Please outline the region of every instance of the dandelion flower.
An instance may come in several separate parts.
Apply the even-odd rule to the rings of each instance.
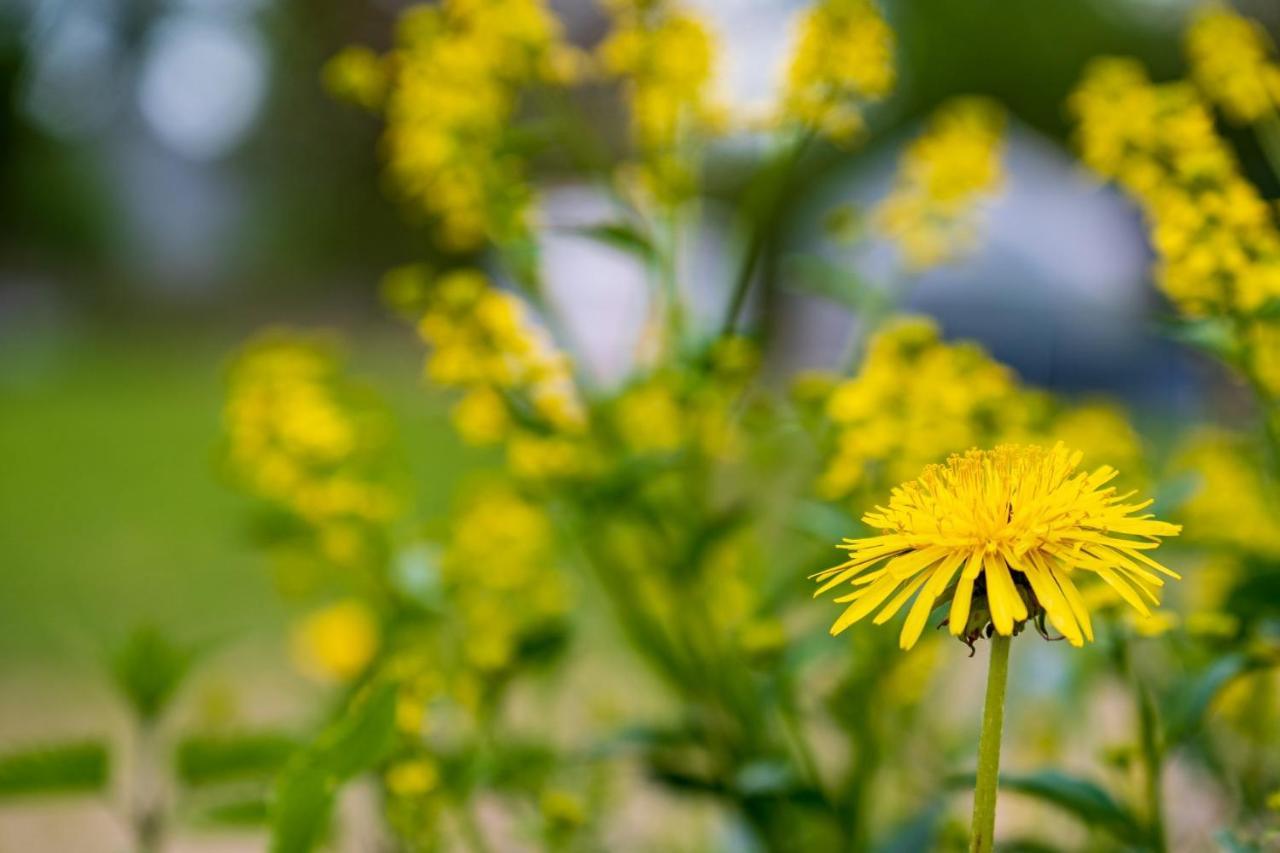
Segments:
[[[1147,603],[1158,604],[1157,589],[1163,585],[1162,575],[1179,577],[1145,553],[1159,545],[1160,538],[1179,534],[1181,527],[1138,513],[1152,502],[1127,503],[1130,496],[1106,485],[1118,472],[1106,465],[1090,473],[1076,470],[1083,455],[1059,443],[1049,450],[1036,446],[1007,445],[951,456],[945,464],[927,466],[918,479],[894,489],[888,507],[878,507],[862,520],[881,534],[844,542],[849,559],[814,576],[821,585],[816,595],[850,583],[855,589],[835,600],[848,606],[830,629],[835,635],[874,612],[876,625],[890,620],[915,596],[899,640],[903,649],[914,646],[936,602],[950,600],[950,633],[971,643],[985,632],[1011,636],[1033,619],[1043,632],[1045,618],[1076,647],[1094,638],[1089,614],[1075,581],[1085,574],[1096,575],[1142,615],[1150,615]]]

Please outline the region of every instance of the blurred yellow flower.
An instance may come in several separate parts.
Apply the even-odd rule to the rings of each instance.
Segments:
[[[1081,573],[1096,575],[1143,615],[1151,613],[1143,599],[1158,603],[1156,591],[1164,583],[1159,574],[1178,576],[1143,553],[1158,546],[1160,537],[1177,535],[1180,527],[1137,513],[1152,501],[1130,504],[1107,484],[1117,473],[1105,465],[1090,473],[1076,472],[1082,455],[1059,444],[1052,448],[1008,445],[951,456],[945,465],[927,466],[919,478],[894,489],[888,507],[878,507],[862,520],[881,534],[844,542],[850,559],[814,576],[820,582],[819,595],[847,582],[857,589],[834,600],[849,605],[830,630],[835,635],[880,608],[874,623],[884,624],[915,596],[899,640],[903,649],[914,646],[939,596],[950,594],[949,623],[951,633],[970,642],[991,630],[1010,637],[1027,621],[1045,616],[1074,646],[1093,639],[1089,613],[1072,577]]]
[[[671,389],[660,379],[655,379],[627,390],[618,400],[614,419],[616,427],[625,445],[635,452],[671,452],[679,448],[684,439],[683,416],[680,405]]]
[[[486,673],[509,666],[525,633],[562,616],[570,604],[567,590],[555,565],[554,533],[550,519],[542,509],[507,485],[494,485],[474,495],[455,516],[441,565],[442,575],[453,596],[455,613],[462,623],[462,651],[468,665]]]
[[[1184,525],[1188,539],[1195,543],[1227,547],[1239,551],[1274,557],[1280,555],[1280,522],[1272,510],[1276,499],[1274,485],[1267,479],[1264,468],[1240,437],[1223,431],[1205,429],[1196,434],[1178,454],[1174,462],[1174,470],[1184,472],[1200,481],[1193,495],[1178,509],[1178,516]]]
[[[1031,398],[1020,389],[1012,371],[991,359],[979,346],[969,343],[948,344],[942,341],[936,324],[927,318],[905,317],[893,320],[870,340],[859,374],[836,385],[826,402],[826,415],[835,428],[835,448],[817,483],[818,494],[831,499],[845,497],[859,487],[906,479],[928,464],[971,446],[991,442],[1025,430],[1031,411]]]
[[[318,680],[340,682],[347,682],[361,674],[375,656],[379,643],[379,630],[376,616],[368,606],[356,599],[347,599],[317,610],[300,621],[293,630],[291,646],[295,663],[302,672]]]
[[[596,52],[606,76],[621,81],[630,112],[630,132],[636,151],[641,188],[651,197],[668,204],[693,192],[696,143],[700,137],[716,132],[724,123],[722,113],[712,102],[717,46],[706,24],[671,0],[608,0],[606,5],[614,25]]]
[[[415,797],[429,793],[438,787],[440,780],[440,772],[435,763],[425,758],[418,758],[393,764],[386,772],[385,779],[388,790],[394,795],[402,797]]]
[[[820,0],[802,15],[795,38],[777,117],[779,124],[794,123],[817,132],[836,142],[847,144],[863,130],[862,105],[883,99],[893,89],[896,74],[893,64],[894,34],[871,0]]]
[[[1190,84],[1152,85],[1141,65],[1131,60],[1107,59],[1092,62],[1069,102],[1078,122],[1078,138],[1084,162],[1103,176],[1117,181],[1141,203],[1151,230],[1151,239],[1158,256],[1156,281],[1183,312],[1193,316],[1251,313],[1280,295],[1280,238],[1270,205],[1243,175],[1233,152],[1215,131],[1213,117]]]
[[[271,330],[245,346],[232,363],[223,415],[227,463],[239,483],[250,493],[297,514],[316,529],[321,551],[337,562],[347,562],[362,545],[351,524],[384,522],[397,514],[398,502],[383,473],[391,435],[388,415],[381,405],[343,374],[336,350],[318,337]]]
[[[966,97],[947,102],[934,113],[924,134],[910,145],[903,156],[895,186],[875,212],[876,223],[885,234],[898,243],[910,268],[918,270],[949,262],[976,244],[981,200],[997,192],[1003,179],[1000,158],[1003,142],[1004,113],[996,103],[984,98]]]
[[[332,59],[325,69],[325,81],[334,92],[369,108],[382,108],[386,121],[383,144],[394,185],[411,201],[435,218],[439,242],[450,251],[474,250],[487,240],[505,244],[520,239],[527,229],[532,192],[525,179],[523,159],[511,142],[521,91],[531,85],[565,83],[574,63],[557,21],[541,0],[444,0],[440,4],[410,6],[398,19],[396,46],[382,58],[363,48],[348,48]]]
[[[1208,98],[1217,103],[1232,120],[1239,123],[1251,123],[1274,113],[1280,98],[1280,69],[1274,61],[1274,47],[1264,28],[1224,6],[1212,5],[1200,10],[1186,34],[1185,45],[1193,79]]]
[[[387,70],[381,57],[369,48],[361,46],[350,46],[342,50],[326,63],[322,73],[327,88],[334,95],[370,110],[380,107],[385,97],[388,80]]]

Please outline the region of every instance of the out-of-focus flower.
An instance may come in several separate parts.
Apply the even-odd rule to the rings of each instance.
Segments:
[[[637,169],[642,191],[663,203],[675,201],[688,195],[694,188],[694,163],[698,140],[718,131],[724,124],[722,112],[714,103],[712,95],[718,46],[705,23],[671,0],[608,0],[606,4],[614,26],[596,51],[606,76],[621,81],[630,111],[630,130],[638,161]]]
[[[1239,438],[1218,430],[1204,430],[1193,438],[1178,454],[1174,468],[1200,479],[1200,488],[1178,509],[1178,517],[1183,523],[1188,540],[1194,543],[1229,548],[1236,551],[1273,557],[1280,556],[1280,524],[1271,508],[1275,506],[1274,486],[1265,479],[1264,468]]]
[[[1232,151],[1216,133],[1212,116],[1192,86],[1184,83],[1152,85],[1141,65],[1131,60],[1106,59],[1093,62],[1069,102],[1078,122],[1078,136],[1084,162],[1103,176],[1117,181],[1141,203],[1151,228],[1151,239],[1159,258],[1156,274],[1158,284],[1184,313],[1194,316],[1253,312],[1280,294],[1280,237],[1269,204],[1243,176]]]
[[[324,81],[329,91],[334,95],[369,110],[379,109],[385,99],[389,76],[385,61],[376,53],[365,46],[350,46],[342,50],[326,63],[323,70]]]
[[[413,267],[398,270],[389,275],[398,293],[413,294],[408,303],[421,306],[418,333],[431,348],[424,373],[434,383],[466,391],[453,412],[453,421],[463,440],[476,445],[493,445],[508,440],[508,453],[521,458],[520,470],[564,468],[532,460],[534,443],[544,451],[551,445],[572,448],[577,459],[582,455],[575,438],[586,428],[586,409],[580,400],[568,357],[558,350],[545,330],[535,323],[522,299],[493,286],[484,274],[470,269],[454,270],[433,279],[423,270]],[[519,423],[542,431],[536,433],[516,428]]]
[[[413,797],[425,795],[438,787],[440,780],[440,771],[434,762],[425,758],[415,758],[394,764],[386,771],[385,778],[388,791],[395,796],[404,797]]]
[[[878,507],[862,520],[881,534],[848,541],[840,546],[849,552],[849,560],[814,576],[821,584],[818,595],[848,582],[857,588],[835,600],[848,606],[830,630],[835,635],[878,609],[875,624],[887,622],[915,596],[899,640],[903,649],[914,646],[937,599],[951,590],[950,632],[971,642],[991,630],[1010,637],[1027,621],[1045,616],[1074,646],[1094,639],[1089,614],[1073,578],[1088,573],[1104,581],[1142,615],[1151,613],[1143,599],[1158,603],[1156,591],[1164,583],[1159,574],[1178,576],[1144,553],[1158,546],[1160,538],[1179,534],[1180,527],[1137,513],[1152,502],[1129,504],[1108,483],[1117,473],[1106,465],[1090,473],[1077,470],[1082,455],[1059,444],[1052,449],[1009,445],[952,456],[945,465],[927,466],[919,478],[894,489],[888,507]]]
[[[658,378],[629,389],[621,396],[616,405],[615,424],[624,444],[635,452],[671,452],[679,448],[684,440],[684,413],[670,386]]]
[[[862,108],[866,104],[881,100],[893,89],[896,74],[893,64],[894,34],[871,0],[819,0],[801,17],[792,52],[777,116],[778,123],[800,125],[839,143],[849,143],[863,130]]]
[[[318,338],[272,330],[244,347],[231,366],[224,415],[227,463],[236,479],[249,492],[297,515],[317,530],[323,549],[337,556],[360,548],[358,525],[380,523],[394,517],[399,507],[393,491],[387,484],[384,469],[391,434],[385,409],[344,375],[335,349]]]
[[[568,592],[555,566],[554,535],[550,519],[543,510],[508,486],[494,486],[479,493],[466,503],[454,519],[442,564],[443,577],[451,592],[456,617],[461,621],[462,658],[468,665],[483,672],[500,671],[512,663],[522,639],[529,633],[564,615],[569,605]]]
[[[1082,452],[1084,465],[1102,464],[1103,459],[1124,473],[1130,482],[1143,468],[1141,441],[1136,431],[1122,410],[1109,402],[1092,401],[1067,407],[1054,417],[1047,431],[1052,439]]]
[[[862,486],[907,479],[927,464],[943,459],[950,453],[1028,431],[1034,400],[1020,389],[1013,373],[972,343],[942,343],[937,326],[927,318],[898,318],[870,340],[859,374],[836,385],[826,402],[826,414],[836,431],[834,451],[816,484],[820,495],[833,499],[843,497]]]
[[[1280,100],[1280,68],[1273,59],[1274,47],[1265,31],[1254,22],[1237,14],[1226,6],[1208,6],[1199,13],[1186,33],[1185,46],[1194,81],[1208,98],[1217,103],[1232,120],[1239,123],[1252,123],[1274,112]]]
[[[572,75],[572,49],[563,41],[560,25],[541,0],[445,0],[439,4],[410,6],[398,21],[396,46],[381,59],[363,48],[350,48],[337,55],[325,69],[326,81],[335,92],[369,108],[382,108],[387,122],[383,142],[391,178],[403,195],[434,218],[440,243],[450,250],[473,250],[487,241],[509,243],[520,240],[527,230],[532,191],[524,177],[524,158],[513,138],[521,90],[533,85],[563,83]]]
[[[587,820],[586,808],[581,798],[566,790],[555,788],[544,792],[540,799],[540,810],[543,817],[547,822],[552,832],[560,833],[578,828],[585,824]]]
[[[294,629],[292,639],[293,658],[300,670],[318,680],[340,682],[350,681],[364,671],[376,653],[379,643],[379,630],[376,616],[367,605],[356,599],[348,599],[325,607],[306,616]]]
[[[909,146],[902,160],[894,188],[874,214],[879,228],[899,245],[910,268],[919,270],[952,261],[976,243],[982,201],[997,192],[1002,181],[1001,155],[1004,117],[998,104],[985,98],[966,97],[946,103],[934,114],[924,134]]]

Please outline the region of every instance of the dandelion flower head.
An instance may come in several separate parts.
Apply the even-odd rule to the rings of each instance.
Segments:
[[[880,534],[843,542],[849,559],[814,576],[821,585],[816,595],[847,584],[855,588],[834,600],[848,606],[830,629],[835,635],[873,613],[875,625],[890,620],[914,597],[899,640],[903,649],[914,646],[937,603],[949,600],[949,632],[971,643],[984,634],[1014,635],[1031,619],[1043,633],[1045,619],[1075,647],[1093,639],[1090,616],[1076,581],[1090,574],[1105,583],[1141,614],[1147,616],[1165,577],[1179,577],[1147,554],[1165,537],[1177,535],[1181,527],[1138,513],[1152,501],[1129,503],[1130,496],[1106,485],[1118,472],[1104,465],[1090,473],[1076,470],[1083,455],[1058,443],[1051,450],[1036,446],[1003,445],[991,450],[973,450],[925,468],[919,478],[894,489],[888,507],[878,507],[862,519]]]

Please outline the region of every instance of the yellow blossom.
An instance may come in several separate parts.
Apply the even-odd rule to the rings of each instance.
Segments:
[[[654,380],[630,389],[624,393],[618,401],[614,420],[617,429],[624,443],[632,450],[639,452],[671,452],[679,448],[684,438],[683,415],[680,405],[669,387],[660,380]]]
[[[693,191],[693,155],[698,137],[714,132],[723,122],[720,111],[711,100],[716,58],[716,42],[702,21],[670,0],[609,0],[607,7],[613,22],[612,30],[596,51],[606,75],[621,82],[630,111],[630,132],[636,151],[642,190],[663,203],[677,200]]]
[[[864,127],[860,108],[865,104],[881,100],[892,90],[896,79],[893,63],[894,34],[873,3],[868,0],[820,0],[802,15],[795,38],[778,113],[778,122],[799,124],[838,142],[850,142]]]
[[[320,533],[322,548],[338,556],[350,556],[359,545],[350,525],[381,523],[397,513],[397,502],[382,473],[390,439],[388,417],[382,406],[343,374],[336,351],[320,339],[272,330],[244,347],[230,367],[224,415],[227,462],[233,474],[248,492],[297,514]]]
[[[511,142],[521,91],[529,85],[563,83],[572,64],[559,24],[541,0],[444,0],[440,4],[411,6],[399,18],[395,48],[381,59],[362,49],[347,49],[330,62],[325,76],[335,90],[367,106],[382,106],[387,121],[383,141],[392,180],[403,195],[435,218],[438,239],[447,250],[471,250],[490,240],[502,243],[519,239],[527,229],[532,192],[524,177],[524,164]]]
[[[1156,605],[1161,575],[1178,576],[1144,553],[1158,546],[1160,538],[1177,535],[1180,527],[1137,513],[1152,502],[1125,503],[1127,496],[1106,485],[1117,473],[1105,464],[1091,473],[1076,471],[1082,455],[1059,444],[1048,450],[1035,446],[1002,445],[991,451],[975,450],[951,457],[945,465],[926,466],[919,478],[894,489],[888,507],[878,507],[862,519],[880,534],[843,542],[847,560],[814,576],[821,584],[818,595],[848,583],[856,590],[835,599],[848,607],[830,629],[834,635],[876,611],[875,624],[884,624],[915,596],[899,640],[903,649],[913,647],[940,596],[950,595],[949,622],[951,634],[971,640],[990,630],[1009,637],[1027,620],[1044,616],[1076,647],[1093,638],[1091,621],[1075,579],[1091,575],[1105,582],[1142,615],[1151,613],[1144,598]]]
[[[907,317],[894,320],[870,340],[859,374],[836,385],[826,402],[826,415],[835,428],[835,448],[820,477],[817,491],[827,498],[842,498],[861,486],[908,478],[927,463],[939,461],[949,453],[1016,434],[1029,416],[1029,398],[1019,387],[1013,373],[993,360],[977,345],[943,343],[936,324],[924,318]]]
[[[323,70],[324,82],[331,93],[367,109],[376,109],[381,105],[385,96],[388,75],[381,58],[371,49],[361,46],[352,46],[344,49],[327,62]]]
[[[1280,556],[1280,524],[1271,508],[1276,504],[1275,488],[1265,475],[1265,469],[1240,438],[1218,430],[1202,430],[1177,455],[1174,468],[1198,479],[1196,491],[1178,510],[1190,541],[1272,557]]]
[[[1280,294],[1280,237],[1269,205],[1243,175],[1234,154],[1216,132],[1211,113],[1191,86],[1184,83],[1152,85],[1141,65],[1131,60],[1107,59],[1092,62],[1069,103],[1077,119],[1079,143],[1084,161],[1101,175],[1116,180],[1141,203],[1151,229],[1151,240],[1158,256],[1155,280],[1184,313],[1194,316],[1253,313]]]
[[[400,797],[413,797],[425,795],[438,787],[440,780],[439,770],[435,763],[425,758],[419,758],[393,764],[387,771],[385,778],[388,790],[393,794]]]
[[[1239,123],[1251,123],[1273,114],[1280,99],[1280,68],[1274,60],[1274,47],[1265,30],[1257,24],[1224,6],[1207,6],[1196,16],[1186,35],[1185,45],[1193,79],[1208,98],[1217,103],[1232,120]]]
[[[462,622],[462,652],[468,665],[485,672],[499,670],[511,663],[524,634],[562,616],[569,605],[568,593],[554,564],[554,531],[546,512],[508,486],[492,486],[473,496],[455,517],[441,565],[443,577],[453,597],[455,614]]]
[[[1003,178],[1000,157],[1003,140],[1003,113],[997,104],[984,98],[966,97],[948,102],[934,114],[924,134],[910,145],[903,157],[895,186],[876,211],[875,218],[882,231],[899,244],[910,268],[922,269],[949,262],[976,243],[979,202],[998,191]]]
[[[312,612],[293,629],[292,649],[295,662],[303,672],[320,680],[342,682],[347,682],[359,675],[371,661],[378,648],[379,632],[376,616],[365,604],[355,599],[347,599]]]

